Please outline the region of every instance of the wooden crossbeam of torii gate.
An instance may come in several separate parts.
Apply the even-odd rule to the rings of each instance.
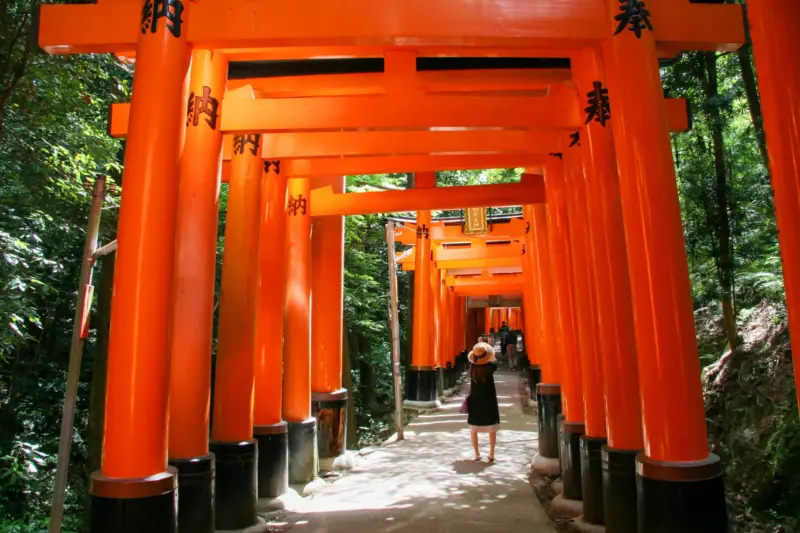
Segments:
[[[487,245],[481,246],[449,247],[440,244],[433,248],[433,258],[436,268],[444,269],[467,268],[482,268],[481,265],[486,265],[486,268],[495,267],[512,267],[520,264],[523,253],[524,245],[518,241],[505,244]],[[400,253],[397,257],[404,271],[415,271],[415,261],[416,257],[415,250]]]
[[[556,84],[571,85],[571,74],[568,68],[538,68],[534,69],[492,69],[489,73],[485,70],[459,70],[457,76],[453,76],[453,72],[448,70],[434,71],[418,71],[415,75],[419,90],[428,93],[479,92],[524,92],[544,96],[551,85]],[[228,89],[233,90],[247,85],[251,86],[265,98],[291,98],[315,96],[378,95],[388,93],[387,73],[334,74],[235,79],[228,80]]]
[[[561,89],[546,97],[506,96],[491,98],[469,94],[449,95],[367,96],[288,98],[223,99],[220,129],[226,133],[266,133],[274,135],[290,135],[303,132],[328,130],[333,138],[327,142],[336,143],[338,138],[344,140],[349,136],[356,138],[370,132],[341,132],[342,129],[416,129],[429,130],[433,128],[496,128],[537,131],[543,134],[555,134],[574,131],[583,125],[582,108],[575,93]],[[689,129],[689,121],[685,99],[666,99],[670,130],[678,133]],[[109,131],[114,138],[127,136],[129,104],[112,104]],[[268,145],[279,150],[274,153],[267,153],[265,143],[264,156],[271,159],[281,159],[300,155],[280,153],[278,145]],[[300,142],[286,141],[285,149],[300,149]],[[453,152],[469,151],[454,143],[446,151]],[[350,151],[360,145],[352,141]],[[379,148],[387,150],[393,148],[388,144]],[[370,152],[359,151],[359,155],[370,155]],[[380,154],[397,153],[388,151],[375,152]],[[457,144],[461,139],[451,134]],[[396,137],[384,136],[397,142]],[[538,153],[549,153],[540,148]]]
[[[480,207],[488,204],[500,206],[511,206],[520,204],[543,203],[545,195],[543,176],[527,175],[518,183],[492,185],[412,189],[380,192],[352,193],[344,194],[334,193],[330,186],[311,190],[310,211],[312,216],[370,214],[424,210],[449,210],[470,207]]]
[[[280,48],[303,47],[308,58],[325,55],[331,47],[353,47],[352,55],[357,56],[370,48],[406,46],[431,48],[460,46],[485,49],[510,48],[527,48],[541,55],[568,57],[571,51],[587,45],[597,45],[611,35],[604,4],[596,0],[507,0],[501,3],[467,2],[460,0],[385,0],[378,10],[371,0],[349,0],[332,3],[326,0],[305,0],[302,10],[292,3],[263,0],[219,0],[190,4],[185,15],[188,42],[196,48],[246,51],[259,58],[259,48]],[[104,0],[97,4],[42,5],[39,16],[39,45],[50,53],[133,53],[141,26],[141,0]],[[654,21],[654,35],[663,56],[670,56],[683,50],[735,50],[745,42],[743,11],[739,5],[693,4],[686,0],[675,0],[648,5]]]
[[[522,265],[522,261],[521,257],[501,257],[497,258],[462,259],[446,260],[439,260],[434,263],[436,268],[444,270],[488,270],[495,273],[499,271],[521,271]],[[404,257],[400,262],[404,271],[416,271],[414,263],[415,255],[413,251],[409,254],[410,262]]]
[[[520,217],[512,217],[507,221],[493,222],[488,233],[481,235],[463,235],[461,224],[455,223],[446,224],[440,221],[434,221],[429,229],[430,240],[437,242],[488,240],[520,239],[525,235],[527,223]],[[408,246],[413,246],[416,241],[415,231],[417,226],[413,223],[405,223],[395,227],[395,241]]]
[[[467,296],[478,296],[508,294],[522,294],[524,285],[523,274],[500,274],[498,275],[464,276],[448,276],[445,280],[445,286],[452,289],[456,294]]]

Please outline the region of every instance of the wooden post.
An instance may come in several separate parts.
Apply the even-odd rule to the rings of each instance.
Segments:
[[[800,176],[796,170],[800,162],[800,135],[796,126],[800,116],[800,101],[797,96],[800,79],[800,55],[797,48],[800,43],[800,35],[797,31],[797,22],[800,15],[800,4],[791,0],[751,0],[748,4],[748,10],[763,117],[776,210],[776,217],[784,278],[790,333],[796,345],[800,340],[800,226],[797,222],[800,215]],[[798,384],[797,393],[800,398],[800,358],[794,357],[795,378]]]
[[[611,119],[613,124],[626,243],[630,272],[643,424],[644,451],[636,458],[638,526],[640,531],[701,531],[709,533],[722,533],[729,530],[721,460],[709,450],[689,275],[675,171],[653,27],[660,23],[640,6],[630,7],[607,1],[608,21],[613,34],[603,45]],[[598,110],[602,115],[604,105],[601,97]]]
[[[288,425],[282,417],[285,287],[286,249],[286,195],[288,183],[285,173],[281,174],[279,161],[264,161],[261,185],[260,227],[258,241],[258,265],[256,281],[255,323],[254,332],[254,382],[253,435],[258,444],[258,498],[275,498],[285,493],[288,487]]]
[[[73,329],[64,406],[61,427],[56,474],[49,529],[50,533],[59,533],[61,528],[71,445],[74,431],[74,416],[79,379],[83,346],[82,334],[87,313],[91,306],[91,284],[101,211],[105,192],[105,176],[98,176],[94,185],[85,241],[73,325]]]
[[[229,187],[221,286],[222,293],[220,306],[215,374],[211,451],[215,454],[216,466],[215,480],[216,528],[224,530],[244,529],[257,523],[256,503],[257,444],[253,437],[254,369],[254,321],[256,305],[256,280],[258,268],[258,246],[260,226],[262,163],[259,150],[261,139],[260,134],[241,134],[234,140],[233,173]]]
[[[285,345],[284,358],[283,418],[289,424],[289,484],[308,483],[316,476],[318,470],[317,429],[316,419],[311,416],[311,253],[310,179],[306,178],[289,179],[286,215],[286,284],[284,338]]]
[[[317,420],[317,445],[320,459],[331,459],[343,454],[346,449],[346,428],[348,391],[342,387],[342,357],[345,217],[341,215],[313,217],[311,235],[311,390],[312,414]],[[345,193],[346,185],[344,175],[316,179],[312,187],[330,186],[335,194]]]
[[[395,401],[395,421],[398,441],[404,439],[403,429],[404,425],[402,392],[400,370],[400,337],[398,315],[398,293],[395,258],[394,223],[389,221],[386,227],[386,240],[388,248],[388,259],[390,294],[390,315],[392,342],[391,350]]]

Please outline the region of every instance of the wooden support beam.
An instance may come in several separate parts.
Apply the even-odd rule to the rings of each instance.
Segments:
[[[523,252],[523,244],[519,242],[512,242],[509,244],[502,244],[481,246],[461,247],[446,247],[441,245],[434,247],[434,261],[449,261],[464,260],[487,259],[495,259],[518,258],[522,256]]]
[[[504,258],[489,258],[475,259],[453,260],[440,260],[435,262],[435,267],[439,269],[451,271],[455,270],[472,269],[483,269],[487,270],[491,273],[497,273],[495,269],[507,269],[511,268],[522,267],[521,257],[508,257]],[[412,262],[408,262],[405,258],[400,261],[403,271],[415,271],[415,264]],[[409,257],[414,258],[415,254],[412,252]]]
[[[446,287],[491,287],[513,285],[519,284],[521,286],[524,282],[522,274],[500,274],[502,275],[479,276],[448,276],[445,280]]]
[[[435,241],[442,242],[447,242],[473,240],[491,240],[520,239],[525,233],[526,223],[520,218],[511,218],[509,222],[493,223],[489,232],[484,235],[464,235],[460,224],[445,224],[441,222],[434,222],[430,230],[430,238]],[[407,223],[396,229],[395,238],[400,244],[411,246],[415,245],[415,237],[416,225]]]
[[[540,203],[544,201],[544,183],[541,177],[532,177],[517,183],[509,184],[402,190],[396,191],[339,194],[335,194],[330,187],[314,189],[311,193],[311,216],[344,215],[382,213],[455,209],[462,207],[476,207],[486,205],[508,206],[523,203]]]
[[[537,96],[546,96],[545,92],[554,84],[571,85],[571,74],[569,69],[561,68],[552,69],[462,70],[455,77],[452,71],[421,71],[416,73],[418,88],[421,92],[435,93],[492,92],[502,91],[527,92],[542,92]],[[229,89],[235,89],[249,84],[265,98],[290,98],[318,96],[373,95],[387,94],[388,79],[385,73],[363,73],[361,74],[342,74],[274,77],[268,78],[253,78],[230,80],[228,84]]]
[[[509,96],[501,98],[465,95],[436,95],[422,94],[404,97],[368,95],[364,96],[294,98],[285,99],[224,100],[221,121],[221,131],[232,133],[261,133],[368,128],[375,129],[405,129],[439,127],[483,128],[490,127],[525,128],[533,127],[573,130],[581,126],[584,120],[575,93],[564,91],[556,91],[546,98]]]
[[[501,2],[464,2],[460,0],[386,0],[378,10],[372,0],[345,0],[333,3],[326,0],[305,0],[301,10],[294,3],[265,0],[217,0],[213,2],[197,2],[192,5],[187,37],[192,47],[218,49],[309,47],[316,58],[330,47],[409,47],[442,46],[493,48],[531,48],[548,50],[551,56],[568,57],[571,51],[609,38],[612,30],[607,22],[605,5],[595,0],[562,0],[555,4],[550,0],[505,0]],[[88,4],[42,5],[39,17],[39,45],[49,53],[133,53],[140,28],[141,1],[125,0]],[[691,4],[686,0],[649,3],[656,41],[674,49],[733,50],[745,43],[742,8],[737,5]]]
[[[532,167],[534,170],[542,166],[544,156],[528,154],[505,154],[473,155],[443,156],[432,155],[416,156],[327,158],[288,160],[281,163],[281,172],[286,173],[289,178],[373,174],[412,172],[433,172],[437,171]],[[224,161],[222,167],[222,182],[228,182],[230,174],[230,161]],[[448,207],[445,209],[459,209],[462,207]]]
[[[562,105],[562,118],[558,117],[558,109],[548,111],[549,118],[535,116],[534,107],[541,107],[549,98],[515,97],[493,98],[457,95],[429,97],[420,96],[403,99],[384,96],[299,98],[295,99],[261,99],[254,102],[267,102],[268,106],[250,109],[242,103],[254,100],[223,100],[222,131],[233,134],[233,127],[246,127],[245,122],[263,129],[249,130],[267,132],[262,144],[263,157],[274,159],[355,155],[415,154],[445,152],[508,152],[521,151],[546,154],[564,149],[564,132],[552,124],[565,124],[575,120],[579,105],[574,95],[562,93],[552,99],[553,105]],[[303,110],[303,102],[315,102],[313,109],[327,114],[328,118],[309,119],[303,127],[286,123],[289,113],[282,118],[268,114],[270,108],[283,106],[282,101]],[[690,128],[687,100],[683,99],[665,99],[670,131],[683,132]],[[113,138],[124,138],[127,134],[130,103],[118,103],[111,106],[108,132]],[[428,109],[433,115],[409,119],[398,112],[395,103],[401,101],[411,114],[425,113],[426,106],[436,102],[449,101],[450,112],[434,112]],[[367,110],[385,107],[383,119],[367,118],[363,109],[354,111],[354,115],[337,127],[334,116],[346,117],[348,112],[356,109],[354,102],[368,102]],[[453,118],[454,113],[470,114],[470,102],[495,102],[483,109],[489,115],[471,118]],[[345,128],[425,128],[408,131],[347,131],[309,132],[303,130],[340,129]],[[527,123],[514,116],[515,106],[531,107]],[[224,159],[230,159],[232,141],[228,135],[225,142]],[[240,116],[249,113],[263,113],[246,119],[224,118],[234,113]],[[491,116],[492,108],[502,114]],[[461,121],[461,127],[457,124],[449,121]],[[449,129],[429,130],[436,127]]]
[[[522,297],[523,288],[522,284],[509,284],[507,285],[501,285],[477,287],[454,287],[454,293],[460,296],[469,296],[473,297],[480,296],[484,297],[491,296],[502,296],[506,299],[518,298]]]

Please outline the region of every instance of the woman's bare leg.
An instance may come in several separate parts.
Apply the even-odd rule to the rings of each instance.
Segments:
[[[496,439],[497,435],[496,432],[490,432],[489,435],[490,447],[489,460],[493,460],[495,455]]]
[[[478,435],[476,431],[471,431],[471,440],[473,447],[475,460],[478,460],[480,457],[479,447],[478,440]]]

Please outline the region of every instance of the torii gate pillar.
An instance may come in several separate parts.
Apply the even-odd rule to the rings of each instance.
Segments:
[[[431,211],[418,211],[417,216],[417,226],[415,260],[413,341],[411,359],[411,365],[407,368],[405,405],[412,407],[425,408],[436,407],[438,403],[437,392],[437,374],[435,366],[431,327],[432,321],[431,272],[432,267],[430,231],[431,227]],[[435,173],[417,173],[415,182],[417,187],[435,187]]]
[[[214,533],[215,518],[214,505],[214,455],[209,453],[209,432],[214,295],[222,142],[218,107],[226,88],[228,61],[223,55],[207,50],[195,50],[192,55],[190,97],[186,126],[186,138],[181,164],[181,179],[178,204],[175,245],[175,258],[170,330],[170,344],[169,463],[179,471],[179,530]]]
[[[260,151],[261,134],[237,135],[232,162],[232,174],[229,188],[223,261],[217,355],[216,360],[211,449],[216,455],[216,529],[233,530],[250,527],[257,522],[256,505],[257,443],[253,438],[253,400],[254,378],[253,339],[256,302],[257,246],[259,231],[260,192],[262,173]]]
[[[344,453],[346,447],[348,391],[342,387],[342,366],[344,239],[345,218],[339,214],[330,216],[316,217],[312,221],[312,381],[312,413],[317,421],[317,440],[320,459],[332,459]],[[335,194],[343,193],[345,188],[345,177],[337,177],[318,181],[319,185],[331,185]]]
[[[725,533],[728,526],[722,467],[719,457],[709,452],[688,267],[668,125],[654,37],[650,27],[632,13],[633,7],[607,1],[608,23],[615,34],[606,41],[603,51],[609,83],[610,110],[613,121],[631,281],[644,434],[644,451],[636,457],[639,532],[670,531],[702,531],[706,533]],[[650,20],[648,13],[639,13],[650,24],[657,25],[659,20]]]
[[[260,231],[258,241],[258,266],[256,288],[256,304],[254,324],[254,370],[255,378],[253,416],[253,434],[258,444],[258,498],[274,498],[284,494],[288,487],[288,424],[283,419],[283,365],[284,345],[283,341],[285,298],[286,246],[286,206],[287,178],[280,171],[280,164],[276,161],[264,161],[263,166],[261,188]]]
[[[577,295],[576,273],[573,267],[575,222],[569,213],[568,189],[565,174],[569,169],[570,179],[580,167],[580,160],[565,154],[551,157],[546,165],[547,208],[549,239],[552,261],[553,284],[556,296],[555,313],[551,313],[559,327],[549,335],[558,335],[559,342],[550,348],[550,360],[561,360],[561,397],[562,419],[557,427],[561,461],[561,472],[564,483],[564,489],[555,505],[563,509],[564,514],[575,516],[580,513],[582,493],[578,440],[585,430],[584,404],[582,382],[581,345],[578,341],[578,319],[582,317],[577,307]],[[534,222],[537,227],[546,224],[535,217]]]
[[[177,523],[176,470],[168,466],[168,421],[170,293],[173,280],[174,242],[181,152],[183,144],[187,102],[186,84],[189,72],[191,51],[187,39],[187,27],[179,21],[170,25],[165,18],[157,24],[155,20],[138,34],[136,71],[134,77],[130,126],[123,174],[125,183],[118,227],[118,247],[110,330],[105,426],[101,470],[91,474],[89,490],[92,497],[90,526],[93,531],[118,532],[125,530],[174,533]]]
[[[584,515],[578,519],[588,524],[605,525],[609,531],[635,532],[638,526],[635,471],[635,456],[643,447],[639,388],[628,263],[613,137],[613,120],[603,121],[596,117],[581,130],[581,151],[586,179],[587,219],[592,221],[587,230],[591,238],[594,259],[592,265],[596,281],[595,287],[598,304],[596,311],[599,323],[599,352],[603,360],[603,375],[606,411],[607,438],[585,435],[581,441],[584,499]],[[588,48],[572,58],[573,80],[580,98],[591,98],[595,93],[595,81],[607,86],[600,50]]]
[[[797,91],[800,86],[800,34],[797,30],[800,19],[800,3],[792,0],[749,0],[748,5],[753,50],[758,76],[758,83],[764,118],[764,123],[775,202],[779,241],[781,250],[790,331],[796,343],[800,343],[800,261],[800,175],[797,170],[800,166],[800,131],[797,126],[800,121],[800,96]],[[793,357],[796,380],[800,383],[800,357]],[[796,391],[800,396],[800,384]]]
[[[310,263],[311,243],[310,182],[308,178],[289,179],[286,228],[287,242],[285,319],[284,335],[285,341],[283,406],[284,419],[289,423],[289,483],[306,483],[312,480],[318,471],[317,431],[316,420],[311,413],[311,288]]]
[[[541,323],[541,339],[537,345],[539,352],[536,356],[541,368],[541,383],[536,385],[537,402],[539,410],[539,452],[533,461],[533,470],[553,474],[560,473],[558,429],[558,421],[562,411],[562,366],[563,362],[558,349],[559,342],[558,323],[555,316],[557,305],[554,283],[557,273],[550,260],[554,246],[561,246],[553,240],[552,208],[549,203],[547,207],[535,205],[530,219],[534,248],[525,254],[532,254],[530,263],[534,292],[533,296],[538,299],[538,308],[540,312],[538,319]],[[559,176],[563,182],[563,175],[560,164],[554,165],[556,161],[548,163],[545,174],[546,188],[551,188],[554,177]],[[547,196],[549,202],[552,194],[548,189]]]

